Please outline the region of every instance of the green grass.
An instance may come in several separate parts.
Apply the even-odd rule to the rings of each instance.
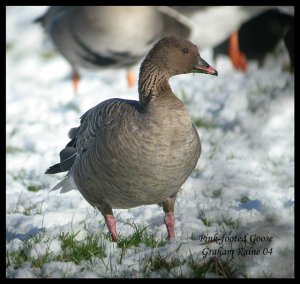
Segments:
[[[75,101],[71,101],[69,102],[64,106],[69,110],[71,110],[77,113],[80,113],[81,111],[80,107],[78,105]]]
[[[279,217],[274,213],[266,213],[265,218],[266,222],[273,223],[274,223],[279,220]]]
[[[198,209],[198,213],[197,218],[202,220],[203,224],[206,226],[210,227],[212,224],[212,220],[206,216],[205,210],[201,209]]]
[[[142,270],[143,274],[147,277],[151,277],[151,273],[156,272],[162,277],[189,278],[205,278],[207,275],[209,273],[217,277],[224,278],[230,278],[234,276],[237,270],[233,268],[233,264],[231,259],[222,260],[221,258],[213,257],[207,261],[200,258],[194,259],[192,255],[189,257],[185,258],[182,256],[178,256],[170,254],[165,256],[159,253],[155,253],[147,257],[144,263]],[[183,273],[181,269],[183,265],[188,267],[189,270]]]
[[[32,216],[37,214],[41,214],[42,212],[42,207],[43,201],[39,207],[39,204],[31,204],[29,207],[25,208],[24,208],[23,212],[20,212],[26,216]]]
[[[113,277],[119,277],[114,271],[123,260],[127,257],[125,253],[128,248],[137,246],[141,243],[146,244],[147,236],[146,226],[135,226],[135,230],[133,234],[118,241],[118,247],[122,246],[122,250],[118,249],[111,252],[106,252],[106,247],[105,243],[107,238],[102,232],[96,234],[88,233],[83,240],[77,240],[78,232],[62,232],[53,237],[48,237],[45,231],[34,236],[25,241],[23,245],[20,249],[13,251],[6,250],[6,267],[12,267],[14,270],[20,268],[25,262],[30,263],[32,268],[42,268],[44,264],[54,261],[65,262],[72,262],[81,266],[82,271],[88,267],[94,267],[97,259],[102,261],[103,264]],[[182,243],[175,250],[169,251],[167,255],[157,251],[154,247],[167,245],[165,241],[157,241],[153,236],[147,235],[151,241],[147,244],[152,248],[145,256],[143,250],[141,252],[144,256],[137,260],[138,267],[138,274],[142,277],[183,278],[204,278],[208,277],[231,278],[236,276],[236,272],[242,267],[244,259],[238,260],[238,264],[234,262],[230,255],[226,259],[219,257],[212,257],[207,260],[200,255],[192,256],[192,254],[186,257],[179,254]],[[42,254],[34,257],[30,256],[33,244],[46,244],[47,250]],[[60,241],[61,250],[55,253],[51,251],[51,243],[54,239]],[[114,263],[110,257],[107,257],[109,253],[120,255],[121,260]],[[121,275],[131,275],[130,265],[129,270],[121,271]],[[136,275],[133,269],[132,275]]]
[[[141,225],[137,226],[134,222],[132,223],[125,223],[133,227],[134,231],[132,235],[125,237],[119,236],[117,243],[117,246],[122,249],[121,251],[120,260],[120,264],[122,263],[124,258],[126,254],[127,249],[133,247],[137,247],[142,243],[146,245],[148,247],[154,248],[166,245],[166,241],[162,239],[157,240],[157,239],[154,234],[148,234],[146,230],[149,226]]]
[[[233,153],[232,151],[227,157],[226,155],[226,160],[232,160],[236,158],[234,154]]]
[[[65,232],[61,232],[55,236],[49,237],[46,231],[40,233],[34,236],[29,237],[18,250],[12,251],[6,250],[6,267],[17,269],[23,266],[26,262],[31,264],[31,268],[41,268],[47,263],[52,261],[67,262],[72,262],[81,266],[82,271],[93,267],[101,261],[111,277],[120,277],[120,275],[148,277],[177,278],[204,278],[208,277],[227,278],[231,278],[237,276],[236,272],[242,268],[241,272],[245,271],[245,260],[243,256],[238,259],[233,259],[232,256],[222,257],[211,257],[204,260],[201,254],[184,256],[179,253],[182,243],[180,243],[176,249],[168,250],[168,242],[162,239],[157,239],[154,235],[147,232],[148,226],[142,225],[137,225],[133,222],[129,224],[134,230],[130,236],[126,237],[120,236],[114,250],[108,252],[106,249],[106,242],[110,235],[104,235],[101,231],[96,234],[86,231],[86,236],[81,240],[77,240],[79,231]],[[118,270],[118,266],[124,263],[126,266],[127,251],[137,253],[140,251],[140,258],[136,262],[129,265],[127,270],[120,271],[121,274],[116,274]],[[31,251],[34,244],[44,244],[44,250],[40,255],[33,257]],[[221,223],[231,227],[235,223],[231,218],[222,215]],[[51,251],[51,242],[54,240],[59,241],[61,249],[57,252]],[[204,209],[198,212],[206,225],[211,224],[211,220],[204,215]],[[156,249],[165,245],[164,252],[168,251],[167,255]],[[147,248],[139,247],[140,244],[144,244]],[[133,248],[137,248],[136,252],[132,251]],[[130,266],[136,267],[131,271]],[[282,253],[289,254],[288,250]],[[242,243],[241,246],[249,246]],[[112,258],[112,254],[117,254]]]
[[[37,192],[41,189],[41,187],[37,185],[31,185],[27,186],[27,189],[28,191]]]
[[[41,256],[36,259],[33,259],[32,262],[32,267],[36,268],[40,268],[45,264],[49,262],[49,258],[50,258],[52,254],[48,251],[47,250],[46,254],[45,254]]]
[[[227,226],[231,227],[235,227],[237,224],[238,223],[231,218],[233,217],[225,216],[222,214],[221,216],[221,220],[219,221],[219,225],[224,224]]]
[[[28,262],[28,261],[32,263],[32,267],[41,267],[38,265],[42,265],[49,260],[48,257],[42,256],[43,260],[42,262],[40,258],[35,259],[29,256],[29,253],[34,244],[41,243],[42,241],[44,242],[48,242],[50,238],[43,240],[45,233],[43,232],[39,233],[32,237],[28,236],[29,237],[24,243],[23,247],[16,251],[9,252],[6,248],[6,267],[13,266],[14,268],[18,268],[21,267],[24,262]]]
[[[8,252],[6,248],[6,267],[12,266],[15,268],[19,268],[24,262],[28,261],[27,250],[27,248],[26,247],[17,251],[9,252]]]
[[[172,256],[170,255],[164,256],[158,253],[154,254],[152,254],[146,258],[144,262],[144,266],[142,267],[142,271],[145,276],[149,277],[152,271],[153,272],[158,272],[161,277],[170,277],[170,275],[172,275],[171,269],[172,270],[177,267],[182,265],[187,261],[182,257]],[[179,275],[175,274],[177,275],[173,275],[173,277],[183,276]]]
[[[57,260],[65,262],[72,261],[77,264],[84,260],[92,260],[93,257],[102,258],[106,256],[105,249],[104,239],[103,235],[99,234],[93,235],[91,234],[86,237],[84,241],[76,241],[76,237],[79,232],[75,233],[73,232],[71,233],[61,233],[57,238],[61,241],[62,253],[58,256]]]
[[[285,248],[281,248],[280,251],[280,255],[287,257],[289,256],[291,252],[290,248],[286,247]]]
[[[216,257],[212,257],[207,261],[199,260],[195,260],[191,259],[188,263],[192,271],[191,276],[193,278],[205,278],[205,277],[208,273],[216,275],[217,277],[226,278],[231,278],[233,277],[235,272],[232,268],[230,264],[230,261],[227,260],[225,261],[221,259]]]
[[[15,172],[7,171],[7,174],[10,174],[12,177],[14,181],[20,181],[22,182],[26,177],[26,171],[23,169],[22,169],[17,172]]]
[[[20,148],[16,146],[7,145],[6,148],[6,153],[9,154],[7,153],[12,154],[14,154],[22,152],[24,152],[24,149]]]
[[[282,68],[283,71],[291,73],[294,73],[294,69],[290,63],[287,63],[283,65]]]
[[[71,262],[78,264],[82,261],[87,260],[92,263],[94,258],[102,258],[106,256],[104,240],[104,236],[101,234],[89,234],[84,240],[80,241],[75,240],[78,233],[70,232],[72,233],[61,233],[57,236],[53,238],[47,237],[45,231],[32,237],[25,241],[23,246],[20,250],[9,252],[6,248],[6,267],[12,266],[15,268],[21,267],[24,262],[30,262],[32,267],[39,268],[43,266],[44,264],[52,261]],[[45,253],[36,258],[30,257],[30,251],[35,243],[43,243],[47,244],[48,248]],[[54,254],[50,249],[51,241],[57,238],[61,243],[61,252],[58,254]]]
[[[246,196],[243,196],[240,201],[243,205],[244,204],[248,202],[249,201],[251,200]]]
[[[44,51],[41,53],[41,57],[46,60],[47,60],[51,59],[57,55],[54,51]]]
[[[162,239],[158,240],[156,238],[154,234],[148,234],[146,230],[149,226],[141,225],[137,226],[134,222],[130,224],[134,229],[134,231],[132,235],[127,237],[119,237],[119,239],[117,243],[119,248],[126,249],[126,248],[135,247],[139,246],[140,243],[143,243],[148,247],[154,248],[166,245],[166,241]]]
[[[257,88],[253,89],[248,92],[248,95],[249,97],[254,96],[254,97],[257,96],[263,96],[270,93],[270,87],[266,86],[257,86]]]
[[[6,52],[10,51],[11,50],[12,50],[15,45],[13,42],[6,42]]]
[[[7,213],[10,214],[14,214],[19,213],[24,215],[27,216],[41,215],[43,211],[42,210],[43,205],[44,201],[42,201],[34,203],[30,203],[29,206],[24,208],[23,205],[20,204],[20,199],[16,202],[15,208],[7,209]]]
[[[221,187],[220,189],[213,190],[212,194],[212,198],[219,198],[221,195],[222,191]]]
[[[33,192],[37,192],[43,188],[42,184],[39,184],[35,181],[32,182],[33,177],[32,179],[31,173],[28,172],[24,169],[20,169],[20,170],[16,172],[8,170],[6,175],[10,175],[14,181],[18,182],[24,186],[25,186],[27,190]]]
[[[198,128],[204,128],[206,129],[211,128],[215,128],[216,126],[213,122],[197,117],[193,117],[192,120],[193,124]]]
[[[164,270],[168,272],[173,268],[184,263],[184,260],[180,260],[179,258],[175,257],[168,258],[160,255],[159,254],[155,256],[150,258],[149,261],[149,270],[151,271]]]

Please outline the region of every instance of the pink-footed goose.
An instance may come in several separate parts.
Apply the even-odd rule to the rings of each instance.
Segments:
[[[100,211],[104,217],[113,241],[117,240],[116,222],[113,213],[112,208],[125,209],[150,204],[161,204],[165,213],[165,222],[170,240],[174,237],[174,206],[176,195],[195,167],[200,156],[201,148],[199,136],[183,103],[174,95],[168,82],[169,78],[175,75],[190,73],[204,73],[217,76],[217,71],[201,58],[196,46],[189,41],[179,37],[172,36],[163,38],[155,44],[141,64],[138,85],[139,101],[121,99],[117,98],[104,101],[89,110],[81,117],[80,126],[69,130],[69,136],[71,140],[60,153],[60,163],[52,166],[47,170],[45,174],[54,174],[60,172],[68,171],[66,177],[51,190],[62,188],[61,192],[66,192],[72,189],[78,189],[86,200]]]

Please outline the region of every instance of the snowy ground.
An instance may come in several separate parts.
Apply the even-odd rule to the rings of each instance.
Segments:
[[[49,166],[57,162],[59,152],[68,141],[67,133],[70,128],[78,125],[80,116],[88,109],[103,100],[114,97],[138,99],[136,88],[128,89],[125,78],[126,70],[106,71],[95,74],[85,73],[79,87],[79,95],[75,98],[69,78],[70,70],[68,64],[53,50],[39,25],[33,24],[32,20],[44,11],[46,7],[7,7],[6,82],[7,86],[6,143],[6,249],[7,259],[6,274],[9,278],[32,277],[195,277],[195,268],[218,254],[233,252],[233,258],[223,255],[222,260],[238,270],[230,276],[239,277],[294,277],[294,76],[284,67],[290,62],[284,48],[279,48],[276,58],[270,54],[261,70],[254,62],[250,64],[248,72],[243,74],[233,70],[227,58],[220,58],[217,62],[213,62],[210,50],[203,50],[202,57],[219,71],[219,76],[197,75],[183,75],[172,78],[170,82],[174,91],[186,104],[200,134],[203,150],[196,169],[184,185],[176,203],[175,214],[175,240],[153,249],[144,243],[124,250],[108,240],[103,217],[85,201],[77,190],[62,194],[48,191],[65,175],[45,176],[44,172]],[[134,231],[133,221],[137,226],[147,225],[147,233],[160,240],[166,238],[166,230],[163,221],[163,211],[156,204],[127,210],[115,210],[118,231],[125,237],[130,237]],[[57,260],[63,249],[62,242],[58,235],[70,232],[79,233],[75,236],[79,244],[88,237],[103,232],[101,241],[106,255],[79,262]],[[157,255],[172,267],[155,267],[149,259]],[[205,240],[216,235],[223,241],[204,244]],[[204,277],[217,277],[216,271],[209,271]],[[24,262],[16,262],[16,257],[21,251]],[[33,261],[47,259],[40,265]],[[138,75],[138,65],[134,69]]]

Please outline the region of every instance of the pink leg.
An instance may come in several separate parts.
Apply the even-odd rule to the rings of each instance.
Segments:
[[[174,214],[174,207],[176,196],[176,192],[175,194],[169,197],[163,202],[162,203],[163,209],[165,213],[165,217],[164,219],[168,233],[168,238],[171,239],[175,237],[174,228],[175,223]]]
[[[167,228],[168,234],[168,238],[170,239],[174,238],[175,235],[174,230],[175,219],[174,218],[174,212],[169,212],[165,213],[165,218],[164,220]]]
[[[112,240],[116,242],[117,240],[116,223],[115,217],[113,215],[107,214],[105,216],[104,214],[105,221],[112,238]]]

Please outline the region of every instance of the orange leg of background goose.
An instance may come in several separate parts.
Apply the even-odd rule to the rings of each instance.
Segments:
[[[128,87],[134,87],[135,83],[135,79],[134,72],[132,70],[128,70],[127,75],[127,79]]]
[[[240,51],[239,47],[238,32],[232,33],[229,39],[229,46],[228,50],[229,56],[231,60],[234,67],[238,70],[242,71],[246,71],[247,69],[247,63],[246,56]]]
[[[80,75],[75,71],[73,71],[72,78],[74,93],[76,95],[78,95],[78,87],[80,79]]]

